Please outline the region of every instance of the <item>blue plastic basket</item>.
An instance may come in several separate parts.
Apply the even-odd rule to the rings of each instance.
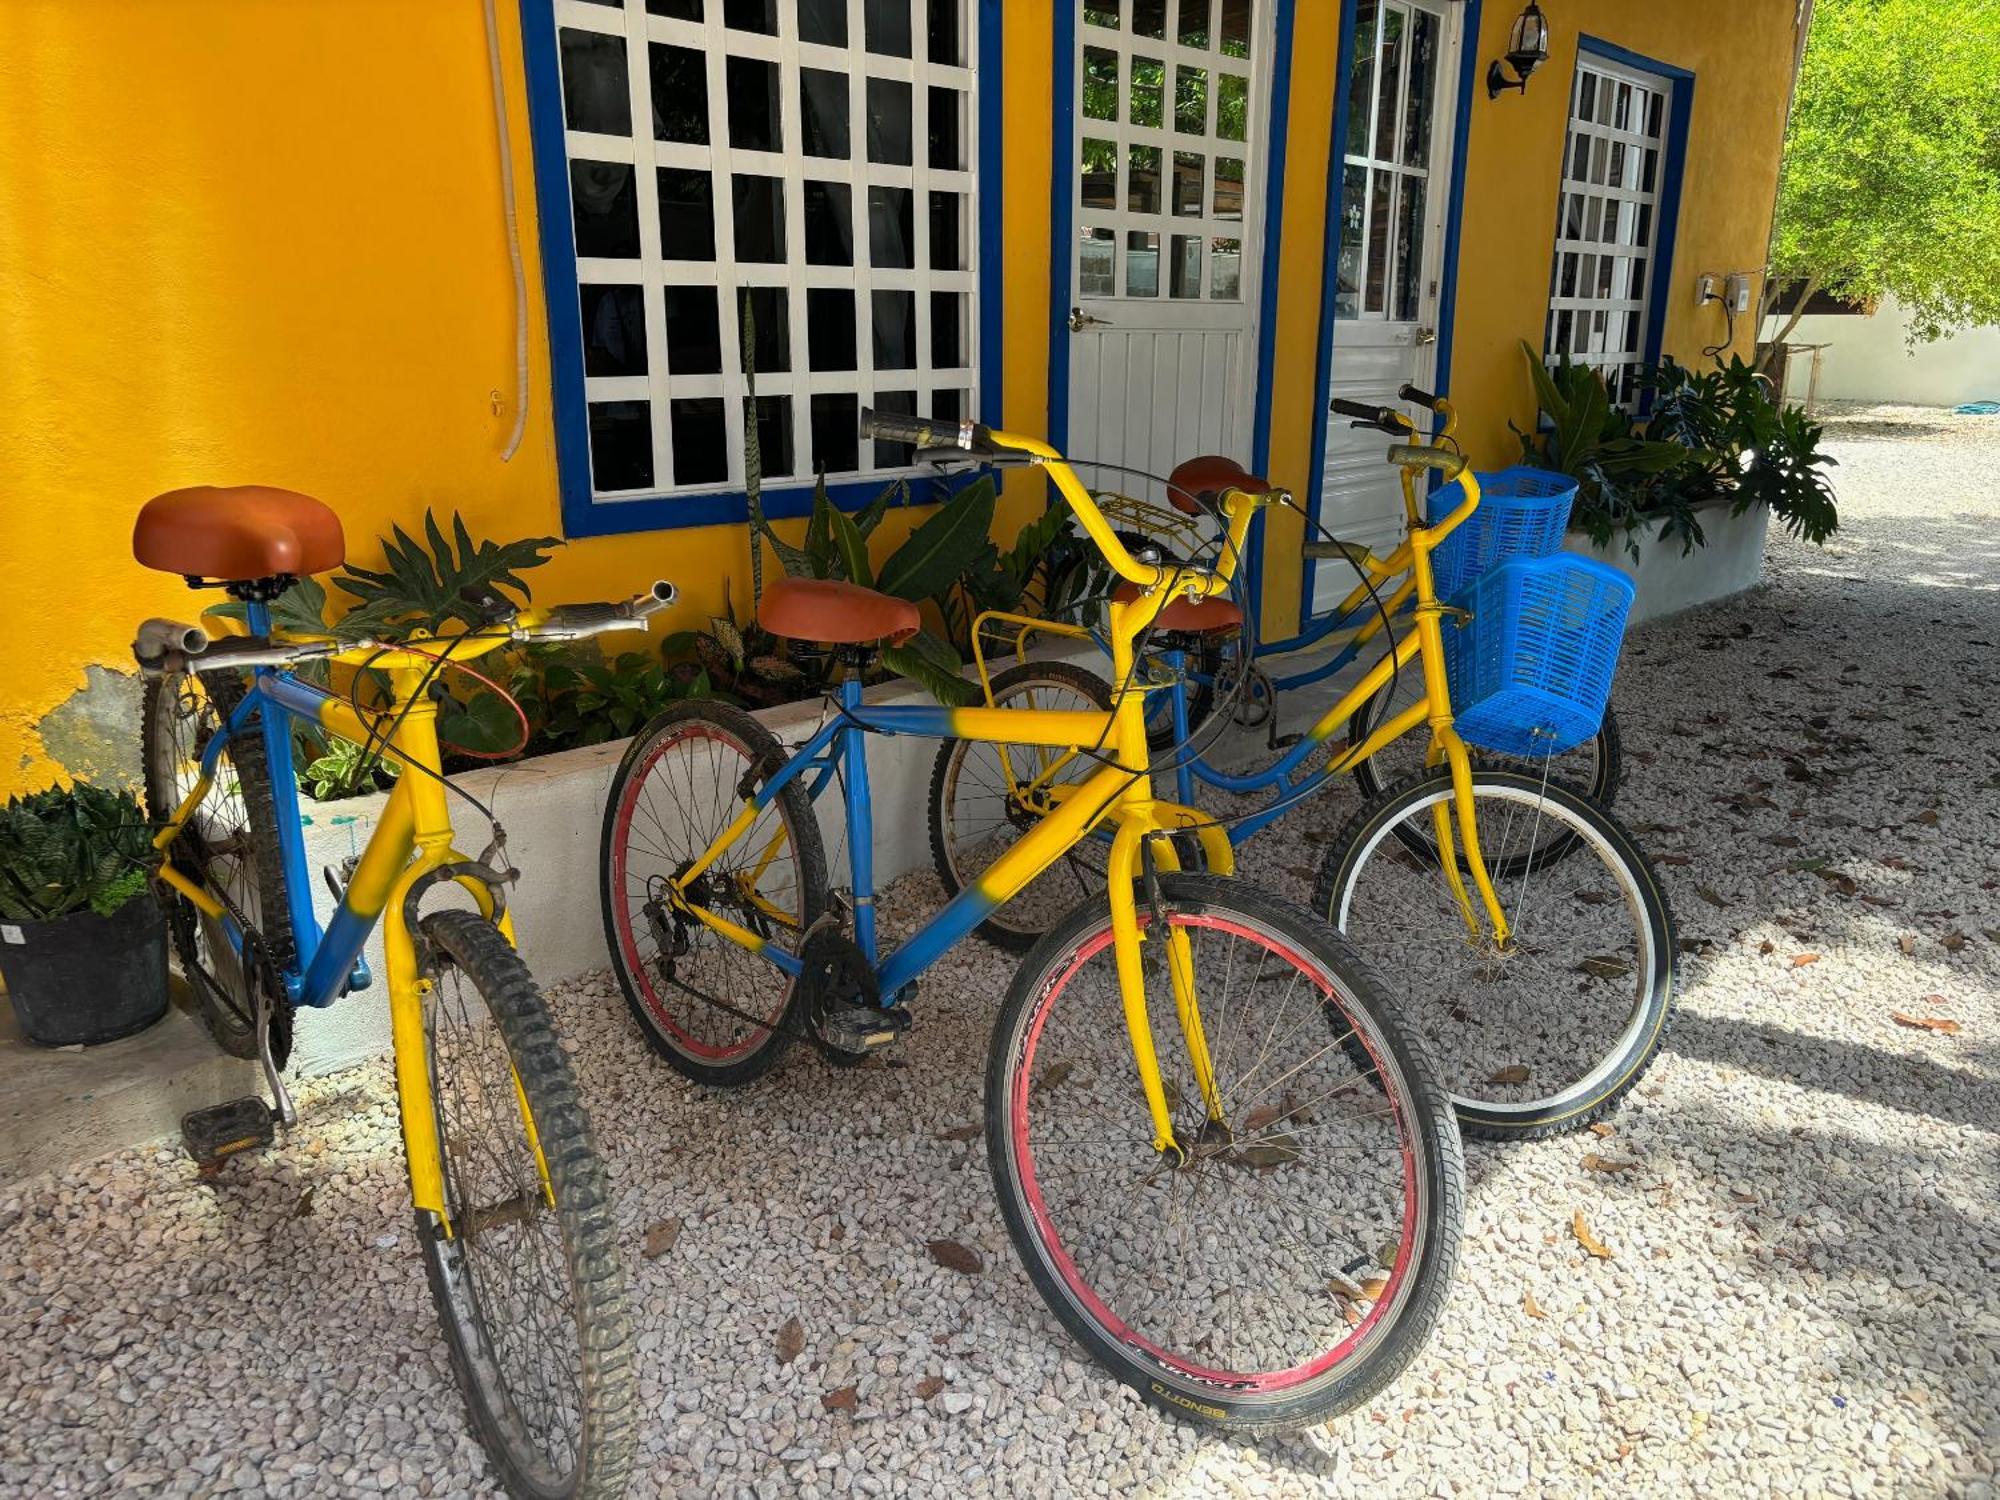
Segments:
[[[1482,574],[1509,560],[1548,557],[1560,548],[1578,487],[1575,479],[1522,465],[1491,473],[1477,473],[1481,494],[1479,509],[1430,555],[1438,598],[1449,599]],[[1438,487],[1428,498],[1427,516],[1432,525],[1442,521],[1465,499],[1462,484],[1455,482]]]
[[[1469,743],[1503,754],[1538,757],[1567,751],[1597,735],[1605,713],[1634,590],[1631,580],[1614,568],[1572,555],[1509,562],[1476,578],[1457,603],[1471,611],[1472,619],[1455,629],[1448,620],[1444,632],[1448,676],[1457,731]]]

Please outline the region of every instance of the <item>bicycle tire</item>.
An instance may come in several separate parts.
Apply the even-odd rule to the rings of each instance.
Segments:
[[[1376,1080],[1404,1125],[1396,1169],[1411,1200],[1388,1211],[1396,1241],[1372,1261],[1389,1269],[1374,1296],[1381,1319],[1345,1323],[1284,1293],[1285,1318],[1262,1320],[1274,1338],[1324,1338],[1284,1326],[1314,1316],[1336,1331],[1335,1362],[1299,1378],[1190,1371],[1190,1360],[1221,1361],[1228,1352],[1205,1336],[1171,1352],[1149,1331],[1160,1326],[1143,1298],[1114,1312],[1078,1263],[1091,1258],[1077,1236],[1066,1240],[1042,1185],[1030,1113],[1037,1094],[1046,1100],[1078,1087],[1089,1062],[1064,1067],[1062,1043],[1051,1044],[1059,1061],[1036,1075],[1037,1053],[1072,979],[1088,961],[1108,961],[1111,912],[1105,895],[1080,905],[1022,961],[995,1023],[987,1067],[985,1121],[990,1166],[1007,1229],[1031,1282],[1067,1330],[1110,1372],[1157,1408],[1180,1418],[1239,1431],[1284,1430],[1319,1422],[1370,1399],[1408,1365],[1434,1330],[1449,1291],[1465,1211],[1462,1148],[1443,1086],[1373,973],[1339,937],[1305,911],[1233,880],[1203,875],[1165,875],[1159,881],[1160,906],[1170,924],[1251,936],[1323,979],[1322,1012],[1335,1003],[1380,1070]],[[1224,1173],[1239,1129],[1256,1121],[1254,1112],[1204,1145],[1202,1135],[1177,1130],[1193,1159],[1204,1150]],[[1212,1243],[1223,1253],[1255,1254],[1274,1245],[1272,1235],[1247,1230],[1239,1214]],[[1121,1196],[1118,1211],[1101,1221],[1113,1237],[1143,1231],[1141,1206]],[[1143,1254],[1107,1252],[1101,1264],[1114,1273],[1166,1259],[1166,1249],[1150,1245]],[[1230,1057],[1226,979],[1221,1014],[1207,1014],[1220,1072]],[[1270,1279],[1198,1261],[1196,1270],[1240,1289],[1254,1289]],[[1150,1130],[1130,1074],[1106,1074],[1143,1132]],[[1229,1319],[1216,1329],[1222,1346],[1235,1347],[1247,1320]],[[1124,1028],[1108,1022],[1125,1070],[1133,1066]],[[1087,1005],[1079,1025],[1102,1035],[1108,1020]],[[1332,1204],[1314,1194],[1308,1221],[1332,1220]],[[1284,1167],[1259,1160],[1250,1165],[1263,1180]],[[1086,1192],[1073,1201],[1081,1223],[1093,1210]],[[1096,1129],[1104,1113],[1089,1107],[1077,1117]],[[1254,996],[1264,981],[1261,965],[1248,989]],[[1149,902],[1140,897],[1141,922],[1150,925]],[[1317,1276],[1320,1258],[1309,1249],[1304,1256]],[[1302,1107],[1287,1106],[1287,1115],[1306,1121]],[[1245,1390],[1250,1381],[1290,1383]],[[1343,1048],[1320,1044],[1314,1057]]]
[[[784,987],[767,1012],[755,1011],[767,1024],[740,1045],[716,1044],[676,1018],[668,990],[712,1017],[735,1019],[699,998],[713,992],[679,972],[682,956],[655,952],[649,960],[632,910],[630,885],[636,814],[651,773],[671,748],[699,739],[716,742],[732,752],[738,775],[712,800],[713,824],[687,837],[685,850],[658,848],[662,863],[677,855],[684,865],[700,854],[737,812],[736,788],[775,773],[788,757],[774,735],[748,712],[711,700],[674,704],[653,719],[631,742],[613,778],[600,838],[600,896],[606,938],[622,993],[650,1046],[681,1074],[709,1086],[734,1087],[749,1083],[776,1066],[808,1019],[785,974],[767,961],[713,938],[715,961],[696,960],[703,979],[711,968],[728,977],[726,1003],[746,1010],[758,1003],[743,996],[768,984]],[[797,885],[796,907],[789,912],[792,946],[827,909],[829,898],[823,837],[809,798],[796,777],[769,804],[789,839]],[[744,848],[755,837],[755,826],[731,847]],[[676,837],[656,822],[655,830],[664,841]]]
[[[477,1167],[464,1117],[479,1110],[447,1107],[466,1080],[441,1077],[437,1025],[448,981],[442,977],[425,1000],[433,1111],[454,1234],[447,1240],[433,1214],[418,1211],[418,1240],[449,1355],[479,1438],[509,1495],[518,1500],[611,1500],[623,1493],[637,1454],[635,1345],[606,1172],[546,1003],[526,965],[501,933],[479,913],[449,909],[431,914],[418,924],[422,948],[434,971],[453,967],[469,981],[491,1023],[477,1022],[479,1046],[498,1038],[506,1063],[486,1085],[508,1102],[524,1103],[547,1172],[545,1189],[524,1130],[514,1139],[516,1162],[504,1181],[519,1193],[484,1206],[464,1198]],[[503,1364],[510,1350],[557,1356],[556,1380],[573,1356],[562,1331],[538,1320],[529,1331],[494,1327],[491,1309],[507,1304],[484,1259],[483,1244],[496,1239],[519,1246],[536,1238],[544,1219],[553,1219],[561,1254],[528,1256],[545,1281],[549,1265],[559,1263],[561,1286],[537,1288],[528,1296],[537,1317],[566,1292],[574,1325],[575,1437],[573,1466],[566,1473],[553,1464],[521,1411],[530,1383],[511,1380]],[[487,1117],[498,1127],[508,1114],[488,1101]]]
[[[930,834],[934,865],[948,900],[964,889],[993,861],[990,856],[968,869],[955,801],[971,753],[992,742],[949,739],[942,742],[934,763],[930,786]],[[995,707],[1038,686],[1076,693],[1100,713],[1112,710],[1112,689],[1102,678],[1082,667],[1063,662],[1027,662],[1006,669],[991,679],[991,700]],[[1025,952],[1042,936],[1053,916],[1041,921],[1035,916],[1042,908],[1038,889],[1060,873],[1051,867],[1011,901],[984,920],[976,930],[980,936],[1008,951]],[[1109,850],[1097,852],[1081,844],[1063,856],[1064,868],[1074,870],[1080,860],[1089,878],[1079,877],[1078,898],[1101,881]],[[1006,817],[1024,832],[1034,819],[1016,822],[1017,815],[1010,812]],[[1083,762],[1086,769],[1094,769],[1095,762]]]
[[[177,783],[190,754],[197,761],[209,732],[227,722],[246,692],[244,680],[233,673],[180,673],[146,678],[142,699],[141,750],[148,819],[161,825],[176,812],[186,790]],[[205,810],[229,795],[223,768],[232,768],[243,811],[242,831],[251,844],[251,859],[235,868],[251,877],[250,891],[225,892],[246,915],[255,907],[255,938],[266,959],[280,972],[294,962],[295,950],[289,915],[272,924],[262,920],[266,909],[288,914],[285,872],[278,837],[274,788],[268,771],[260,721],[255,714],[224,750]],[[228,974],[216,972],[203,950],[223,940],[191,902],[163,882],[154,882],[173,944],[204,1028],[226,1054],[247,1060],[258,1057],[253,995],[246,984],[240,997],[227,994]],[[165,856],[193,881],[208,887],[214,878],[216,859],[202,833],[198,814],[169,846]],[[213,709],[213,722],[185,714],[184,685],[192,677]],[[274,1061],[282,1068],[289,1039],[289,1026],[273,1026]],[[190,728],[192,744],[171,733],[169,718],[176,715]],[[237,963],[238,982],[245,979]]]
[[[1585,925],[1591,912],[1603,912],[1606,931],[1616,932],[1615,895],[1632,917],[1634,997],[1615,1040],[1564,1094],[1506,1104],[1462,1091],[1476,1079],[1486,1089],[1529,1087],[1531,1077],[1506,1077],[1480,1054],[1483,1021],[1459,1002],[1466,994],[1489,1006],[1507,1003],[1500,977],[1558,951],[1553,940],[1517,943],[1514,958],[1500,957],[1479,972],[1494,976],[1487,985],[1453,986],[1453,955],[1477,953],[1445,901],[1433,903],[1441,928],[1422,961],[1411,960],[1424,983],[1444,999],[1446,1010],[1433,1021],[1421,1014],[1422,996],[1405,995],[1403,1009],[1459,1090],[1452,1095],[1461,1128],[1470,1137],[1505,1140],[1532,1139],[1578,1130],[1605,1116],[1639,1081],[1655,1059],[1672,1022],[1677,944],[1671,908],[1652,864],[1617,819],[1569,788],[1514,773],[1482,770],[1474,773],[1474,799],[1545,809],[1575,831],[1565,836],[1573,860],[1586,841],[1596,853],[1612,889],[1583,890],[1582,866],[1567,865],[1574,926]],[[1386,931],[1416,931],[1409,914],[1437,866],[1434,855],[1399,875],[1391,864],[1382,866],[1394,889],[1356,909],[1356,887],[1385,836],[1409,848],[1396,826],[1406,819],[1431,816],[1431,808],[1454,796],[1449,770],[1440,767],[1409,779],[1355,814],[1331,843],[1316,880],[1312,908],[1381,967],[1391,962],[1375,950],[1388,940],[1365,930],[1379,908],[1397,915],[1378,924]],[[1583,943],[1584,957],[1573,965],[1559,958],[1550,972],[1613,983],[1624,979],[1625,952],[1606,943]],[[1517,864],[1518,891],[1496,874],[1504,909],[1531,909],[1524,876],[1547,868],[1546,861]],[[1521,1025],[1504,1068],[1519,1067],[1532,1048]],[[1554,1025],[1543,1006],[1532,1024]]]

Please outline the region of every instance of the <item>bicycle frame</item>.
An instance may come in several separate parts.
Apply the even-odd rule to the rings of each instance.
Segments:
[[[246,939],[220,900],[163,856],[210,792],[222,752],[256,714],[277,813],[277,834],[285,871],[287,914],[296,954],[280,976],[294,1004],[322,1009],[371,982],[361,953],[376,924],[383,921],[388,991],[401,1115],[414,1205],[435,1213],[450,1235],[436,1131],[421,1001],[429,982],[420,977],[414,940],[404,919],[404,900],[417,885],[448,876],[466,887],[512,943],[512,922],[480,879],[448,868],[473,863],[455,848],[445,785],[420,769],[440,770],[435,703],[421,690],[437,659],[420,651],[387,649],[365,653],[390,679],[400,721],[385,741],[352,704],[281,669],[259,668],[228,722],[202,748],[199,779],[155,839],[162,880],[221,925],[240,961]],[[311,723],[345,740],[379,744],[412,769],[399,778],[324,931],[314,912],[293,763],[293,720]],[[252,635],[270,634],[269,607],[252,601],[245,620]]]

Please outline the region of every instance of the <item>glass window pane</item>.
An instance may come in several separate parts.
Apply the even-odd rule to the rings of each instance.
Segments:
[[[803,185],[806,260],[809,265],[847,266],[853,263],[853,222],[850,184],[807,180]]]
[[[811,371],[850,371],[857,368],[854,291],[847,288],[810,288],[807,293],[808,331],[808,366]]]
[[[1179,0],[1178,21],[1178,38],[1181,45],[1205,50],[1210,44],[1210,14],[1212,0]]]
[[[1145,127],[1160,127],[1163,122],[1164,66],[1159,60],[1135,56],[1130,61],[1129,123]]]
[[[1388,255],[1393,225],[1393,173],[1377,168],[1372,174],[1367,267],[1364,289],[1364,311],[1369,313],[1384,312],[1388,267]]]
[[[1425,231],[1426,180],[1409,174],[1401,179],[1402,221],[1398,237],[1395,308],[1394,315],[1402,321],[1416,321],[1420,315],[1420,297]]]
[[[937,370],[957,369],[965,365],[965,311],[968,300],[963,294],[948,292],[931,292],[931,367]]]
[[[775,35],[777,30],[777,0],[723,0],[723,13],[724,25],[729,28]]]
[[[1184,216],[1200,216],[1203,208],[1204,192],[1205,159],[1199,152],[1176,151],[1174,155],[1172,210],[1174,214]]]
[[[1224,72],[1218,76],[1216,86],[1216,104],[1215,135],[1218,139],[1232,141],[1247,141],[1247,123],[1249,92],[1247,77]]]
[[[711,177],[707,171],[664,167],[656,169],[662,255],[666,260],[691,260],[712,261],[714,257],[714,210]]]
[[[960,0],[928,0],[928,55],[931,62],[961,67],[965,61],[962,44],[960,20]]]
[[[650,406],[646,401],[593,402],[589,406],[589,423],[592,481],[595,491],[608,492],[651,488],[654,483]]]
[[[1201,265],[1203,242],[1201,236],[1175,234],[1170,239],[1169,282],[1169,296],[1180,299],[1197,298],[1201,296]]]
[[[1241,240],[1234,238],[1213,238],[1210,243],[1210,298],[1214,300],[1240,300],[1242,251]]]
[[[1175,130],[1180,133],[1203,135],[1207,128],[1208,92],[1208,75],[1205,69],[1181,65],[1176,70]]]
[[[1164,39],[1166,35],[1166,0],[1131,0],[1131,31],[1134,36],[1152,39]]]
[[[736,261],[757,263],[782,263],[786,258],[783,182],[779,178],[759,175],[733,174],[733,194]]]
[[[725,482],[729,476],[727,432],[723,398],[719,397],[674,399],[669,404],[675,486]]]
[[[630,96],[625,38],[618,36],[563,27],[559,37],[563,97],[566,125],[572,130],[627,136],[631,134]]]
[[[848,11],[846,0],[797,0],[799,37],[802,42],[829,46],[844,47],[848,45],[847,15]]]
[[[1083,230],[1079,250],[1079,293],[1084,299],[1115,296],[1115,235],[1110,228],[1092,227]]]
[[[759,373],[782,373],[790,370],[790,334],[788,318],[788,290],[782,287],[755,287],[743,289],[738,296],[738,343],[746,369],[752,367]],[[743,337],[746,306],[754,339],[747,344]]]
[[[1410,62],[1402,138],[1402,159],[1406,164],[1421,168],[1428,167],[1434,112],[1437,106],[1435,87],[1439,25],[1431,12],[1419,10],[1413,13]]]
[[[1116,29],[1120,26],[1120,0],[1086,0],[1083,13],[1085,24]]]
[[[873,361],[875,369],[914,369],[918,362],[918,349],[915,292],[905,290],[879,290],[872,291]]]
[[[695,49],[651,43],[648,52],[653,133],[656,140],[687,144],[704,145],[710,143],[706,59]]]
[[[800,67],[800,116],[802,151],[807,155],[839,159],[847,159],[851,153],[851,137],[848,76],[828,70]]]
[[[726,65],[730,146],[736,150],[783,150],[780,122],[779,71],[776,63],[760,59],[730,56]]]
[[[876,186],[869,188],[870,264],[876,268],[913,269],[915,265],[914,240],[914,195],[912,189]]]
[[[854,394],[816,394],[811,397],[810,413],[813,459],[816,468],[830,473],[855,471],[859,466],[859,397]]]
[[[876,440],[873,444],[872,462],[876,468],[895,468],[908,466],[914,459],[914,447],[908,444]],[[873,398],[875,407],[881,411],[905,415],[916,415],[916,395],[914,391],[898,391],[878,390]]]
[[[576,160],[569,163],[576,253],[581,257],[636,257],[639,253],[638,217],[632,165]]]
[[[760,395],[756,399],[759,464],[762,475],[774,477],[789,476],[795,474],[792,410],[792,397]]]
[[[1129,297],[1157,297],[1159,292],[1160,235],[1154,231],[1128,231],[1126,238],[1125,295]]]
[[[870,77],[867,83],[867,114],[868,160],[877,164],[912,165],[912,88],[909,82]]]
[[[932,414],[933,419],[944,421],[957,421],[963,419],[969,405],[969,392],[958,390],[940,390],[933,393]]]
[[[1161,172],[1162,150],[1158,147],[1134,145],[1128,148],[1127,207],[1131,213],[1156,214],[1161,211]]]
[[[667,371],[673,375],[716,374],[722,370],[722,345],[718,322],[717,289],[711,286],[670,286],[665,289],[667,356]]]
[[[644,376],[647,372],[645,321],[643,293],[639,286],[584,284],[579,289],[586,376]]]
[[[1251,0],[1221,0],[1220,49],[1224,56],[1235,58],[1249,58],[1251,50]]]
[[[1595,103],[1596,75],[1584,69],[1579,69],[1575,110],[1575,118],[1588,120],[1593,117]]]
[[[1374,154],[1379,158],[1393,158],[1397,139],[1403,54],[1405,13],[1401,9],[1387,8],[1383,15],[1380,51],[1380,71],[1376,120],[1372,138]]]
[[[905,57],[912,56],[911,0],[864,0],[864,34],[866,50],[879,55]]]
[[[1357,0],[1355,50],[1349,76],[1348,124],[1345,150],[1348,155],[1365,157],[1372,155],[1370,127],[1373,117],[1373,90],[1380,15],[1378,0]]]
[[[947,192],[932,191],[929,195],[930,231],[930,268],[934,270],[963,270],[968,268],[964,254],[964,195]]]
[[[1109,48],[1085,47],[1083,54],[1082,114],[1085,118],[1115,122],[1118,118],[1118,54]]]
[[[933,86],[928,89],[929,120],[928,162],[932,168],[942,170],[962,170],[966,165],[962,147],[965,94],[955,89]]]
[[[1083,207],[1113,209],[1117,208],[1117,147],[1112,141],[1086,137],[1080,141],[1080,192]]]
[[[648,14],[696,22],[703,20],[703,0],[645,0]],[[616,3],[616,0],[598,0],[598,3]]]
[[[1241,220],[1243,216],[1244,163],[1240,158],[1218,157],[1214,159],[1214,181],[1211,216],[1223,220]]]
[[[1366,215],[1367,168],[1350,164],[1344,168],[1340,209],[1341,221],[1340,245],[1336,272],[1335,317],[1339,320],[1357,318],[1361,308],[1361,286]]]

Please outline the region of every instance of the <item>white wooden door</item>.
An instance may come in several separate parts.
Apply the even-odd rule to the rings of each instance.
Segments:
[[[1069,177],[1076,234],[1072,246],[1067,449],[1072,456],[1161,476],[1196,453],[1222,453],[1249,464],[1251,443],[1271,21],[1271,0],[1067,0],[1078,5],[1075,151],[1055,169]],[[1085,481],[1160,502],[1165,488],[1108,467],[1084,472]]]
[[[1429,388],[1435,372],[1437,314],[1455,119],[1450,82],[1457,77],[1463,7],[1448,0],[1358,0],[1342,180],[1341,233],[1335,277],[1330,396],[1392,406],[1403,383]],[[1353,429],[1338,415],[1329,416],[1320,508],[1320,523],[1341,538],[1387,549],[1399,539],[1403,524],[1399,480],[1383,459],[1387,437]],[[1314,568],[1314,608],[1329,608],[1354,586],[1350,569],[1328,565]]]

